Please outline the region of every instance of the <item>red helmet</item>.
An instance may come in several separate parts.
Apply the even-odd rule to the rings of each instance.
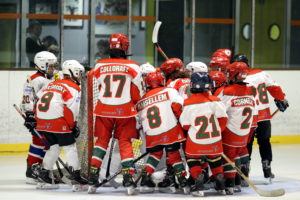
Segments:
[[[169,58],[171,59],[167,59],[160,67],[161,71],[162,71],[167,75],[172,73],[173,72],[178,70],[183,67],[183,62],[178,58]]]
[[[109,40],[109,46],[110,44],[109,48],[112,49],[118,49],[124,51],[126,54],[129,46],[129,41],[125,34],[119,33],[115,33],[113,34],[112,34]]]
[[[211,58],[218,57],[225,57],[229,59],[230,60],[232,55],[232,51],[229,49],[220,49],[216,50],[212,55]]]
[[[246,77],[248,72],[248,68],[246,63],[242,62],[234,62],[226,67],[227,73],[227,78],[233,82],[238,81],[244,80]]]
[[[220,71],[224,73],[226,72],[226,65],[227,67],[230,63],[230,59],[229,59],[226,57],[213,57],[210,62],[210,64],[209,64],[211,68],[215,69],[217,69],[212,71]]]
[[[165,84],[165,79],[163,75],[159,72],[150,72],[150,74],[149,72],[145,78],[145,80],[147,88],[154,88],[163,87]]]
[[[212,71],[214,72],[210,72],[209,75],[211,79],[214,83],[214,87],[217,88],[221,86],[228,81],[227,80],[227,79],[224,73],[220,71]]]

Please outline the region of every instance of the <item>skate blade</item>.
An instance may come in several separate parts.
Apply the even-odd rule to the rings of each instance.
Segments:
[[[191,192],[192,196],[199,197],[204,197],[204,191],[193,191],[195,192]]]
[[[189,194],[190,192],[190,188],[187,186],[182,188],[184,194]]]
[[[176,193],[176,188],[174,187],[162,187],[164,188],[160,187],[159,190],[161,193],[172,193],[172,194]]]
[[[153,193],[155,189],[156,188],[151,187],[143,186],[140,187],[140,192],[143,193]]]
[[[228,195],[233,195],[234,193],[234,189],[235,188],[231,187],[229,189],[228,187],[225,191],[227,196]]]
[[[244,187],[249,187],[249,184],[244,180],[241,181],[241,186]]]
[[[36,189],[43,190],[47,190],[58,189],[59,187],[59,185],[57,184],[41,183],[37,183]]]
[[[92,186],[88,186],[88,194],[95,194],[97,189],[96,187]]]
[[[31,185],[37,185],[37,181],[38,183],[37,179],[26,177],[25,183]]]
[[[130,186],[132,187],[128,187],[126,188],[127,190],[127,195],[132,195],[136,194],[137,190],[136,192],[136,187]]]
[[[236,185],[234,188],[234,193],[238,193],[241,192],[241,186],[240,185]]]
[[[224,190],[217,190],[218,194],[222,195],[226,195],[226,191]]]
[[[78,184],[74,184],[76,185],[72,185],[72,190],[73,192],[86,191],[88,190],[88,186],[86,185]]]

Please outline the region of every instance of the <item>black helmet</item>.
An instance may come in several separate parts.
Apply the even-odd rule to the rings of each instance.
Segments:
[[[191,93],[200,93],[208,91],[211,87],[211,80],[208,74],[209,73],[203,72],[196,72],[191,75],[190,89]]]
[[[242,62],[246,63],[249,68],[249,62],[247,56],[244,54],[238,54],[234,56],[233,59],[232,63],[235,62]]]

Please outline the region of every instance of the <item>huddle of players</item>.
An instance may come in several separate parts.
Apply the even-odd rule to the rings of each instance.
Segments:
[[[205,64],[201,62],[193,62],[184,67],[182,61],[177,58],[169,59],[156,69],[148,65],[140,66],[133,61],[127,59],[127,53],[129,42],[125,34],[112,34],[110,41],[110,58],[101,60],[95,66],[94,75],[98,82],[100,90],[99,99],[95,110],[96,120],[95,136],[98,136],[91,161],[90,177],[88,181],[89,187],[89,193],[94,193],[99,182],[99,171],[111,137],[115,137],[119,141],[123,179],[123,184],[128,190],[128,194],[133,194],[136,187],[136,182],[133,178],[134,170],[131,139],[139,137],[136,128],[136,114],[146,136],[146,146],[149,156],[141,177],[141,192],[154,192],[155,185],[151,177],[165,150],[167,155],[167,173],[164,179],[158,186],[162,192],[175,192],[177,187],[176,180],[186,193],[190,190],[194,196],[203,196],[204,184],[207,178],[208,170],[208,163],[216,183],[215,188],[222,193],[233,194],[236,174],[232,167],[220,158],[223,152],[234,162],[239,157],[247,155],[246,146],[250,129],[254,123],[253,116],[256,111],[255,106],[255,99],[252,91],[244,81],[247,76],[248,68],[246,63],[240,62],[230,63],[231,52],[227,50],[219,50],[215,52],[210,63],[211,69],[226,69],[226,76],[219,71],[208,74],[208,70]],[[73,175],[73,183],[84,184],[88,182],[81,178],[75,140],[80,132],[75,123],[79,112],[80,92],[79,84],[84,69],[76,60],[65,61],[62,66],[63,79],[49,83],[40,80],[48,78],[50,67],[56,63],[56,59],[46,51],[40,56],[36,55],[35,63],[38,71],[25,85],[23,103],[37,102],[31,105],[31,109],[22,109],[27,112],[25,125],[32,133],[33,126],[46,138],[50,146],[45,148],[44,144],[38,139],[34,133],[28,156],[28,167],[25,175],[31,179],[39,178],[41,189],[47,184],[54,185],[50,173],[62,148],[65,150],[67,159]],[[184,149],[189,170],[190,178],[186,179],[187,173],[179,152],[180,146]],[[288,104],[284,104],[284,96],[278,99],[285,111]],[[29,111],[36,110],[35,116]],[[32,173],[33,167],[38,174]],[[36,163],[44,164],[32,167]],[[275,93],[280,93],[277,88]],[[48,148],[45,155],[44,151]]]

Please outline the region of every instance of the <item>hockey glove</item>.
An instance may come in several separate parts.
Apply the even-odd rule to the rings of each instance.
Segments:
[[[77,138],[78,138],[80,134],[80,130],[77,126],[76,124],[72,129],[72,133],[76,139]]]
[[[33,132],[33,130],[36,126],[36,121],[34,117],[34,112],[30,111],[28,111],[24,114],[26,115],[25,120],[24,126],[31,132]]]
[[[286,100],[281,101],[276,99],[274,99],[276,105],[278,109],[282,112],[284,112],[289,106],[288,101]]]

